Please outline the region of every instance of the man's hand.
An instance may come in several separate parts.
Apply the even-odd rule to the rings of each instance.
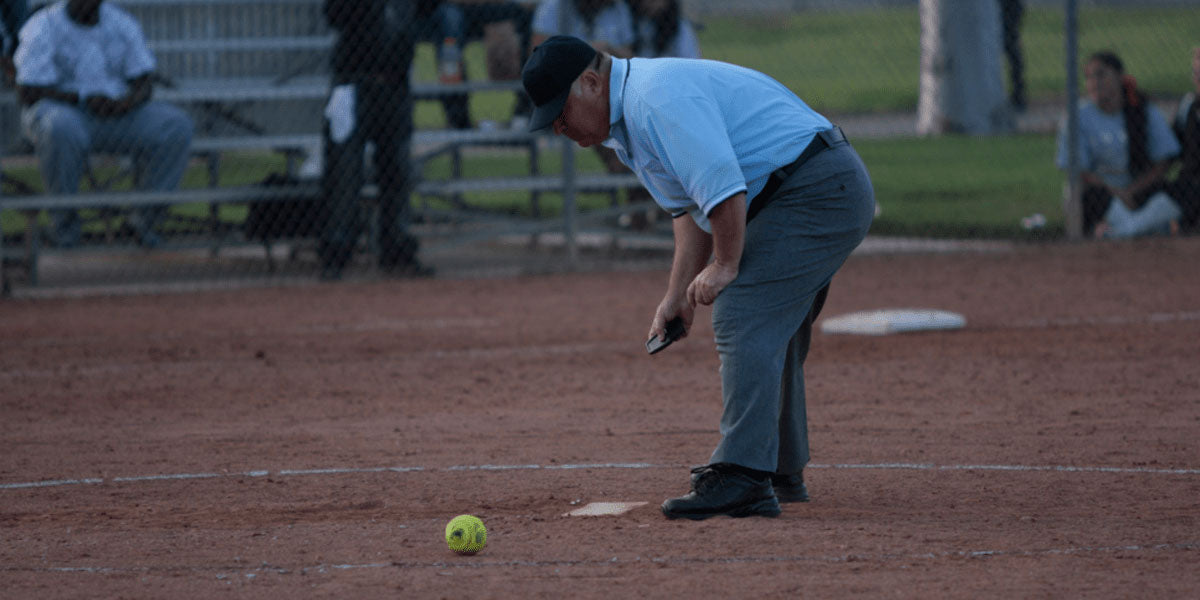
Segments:
[[[673,318],[680,317],[683,321],[685,332],[680,336],[680,340],[687,336],[691,328],[694,317],[694,308],[683,298],[674,299],[669,296],[664,298],[656,310],[647,338],[656,337],[663,339],[665,335],[665,324]]]
[[[689,285],[687,289],[687,298],[690,306],[694,307],[699,304],[706,305],[711,305],[723,289],[737,277],[738,269],[736,265],[731,266],[723,265],[717,262],[712,262],[703,269]]]
[[[120,98],[115,99],[99,95],[86,97],[85,103],[89,111],[100,117],[114,117],[123,115],[132,111],[149,100],[152,94],[152,74],[146,74],[128,81],[129,90],[127,94]]]
[[[1138,207],[1135,202],[1135,195],[1131,185],[1130,187],[1127,187],[1111,189],[1113,195],[1117,198],[1128,208],[1135,211]]]
[[[97,116],[104,117],[112,117],[122,115],[129,111],[129,106],[124,102],[104,96],[97,95],[88,97],[85,101],[88,111]]]
[[[743,191],[728,198],[715,206],[708,215],[712,228],[713,261],[700,270],[686,288],[686,297],[691,306],[712,304],[720,293],[737,277],[743,251],[746,222],[746,199]]]

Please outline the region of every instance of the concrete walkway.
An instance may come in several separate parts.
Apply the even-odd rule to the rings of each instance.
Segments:
[[[850,139],[877,138],[914,137],[918,135],[916,129],[917,117],[916,113],[903,112],[901,113],[830,115],[830,119],[840,126]],[[1064,109],[1060,104],[1032,105],[1024,112],[1016,115],[1016,130],[1022,133],[1050,133],[1055,132],[1059,121],[1064,113]]]

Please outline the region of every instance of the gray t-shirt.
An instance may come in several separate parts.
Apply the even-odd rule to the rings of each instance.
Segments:
[[[128,80],[152,73],[156,66],[154,57],[147,45],[141,28],[135,19],[119,7],[106,3],[101,5],[98,24],[91,26],[80,25],[69,18],[66,12],[66,2],[59,2],[42,10],[29,19],[20,31],[21,42],[14,57],[18,85],[52,87],[84,97],[96,95],[118,98],[128,93]]]
[[[1080,169],[1098,174],[1110,187],[1123,188],[1132,183],[1133,178],[1129,170],[1128,140],[1123,112],[1105,113],[1089,100],[1081,100],[1079,107],[1079,143],[1077,151]],[[1147,135],[1148,153],[1151,160],[1157,162],[1178,155],[1181,147],[1163,115],[1155,105],[1149,104],[1147,115]],[[1067,146],[1066,121],[1065,116],[1059,124],[1056,164],[1061,169],[1067,168]]]

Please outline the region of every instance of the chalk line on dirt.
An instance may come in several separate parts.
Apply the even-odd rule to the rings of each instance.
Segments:
[[[392,472],[397,473],[424,472],[561,470],[604,469],[678,469],[688,466],[645,463],[579,463],[573,464],[456,465],[444,467],[404,466],[380,467],[359,467],[265,470],[219,473],[184,473],[98,478],[51,479],[28,482],[0,483],[0,490],[30,489],[111,483],[131,483],[161,481],[181,481],[219,478],[313,476]],[[843,463],[839,464],[811,464],[806,468],[817,469],[912,470],[935,471],[971,471],[1094,473],[1168,475],[1200,475],[1200,468],[1106,467],[1102,466],[961,464],[943,465],[928,463],[886,463],[864,464]]]

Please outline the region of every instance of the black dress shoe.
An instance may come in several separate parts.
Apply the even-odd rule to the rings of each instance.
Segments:
[[[771,475],[770,479],[776,495],[780,502],[809,502],[810,498],[803,480],[803,471],[792,474],[787,474],[775,473]]]
[[[760,516],[775,517],[781,514],[781,509],[768,479],[758,480],[740,473],[724,472],[708,466],[694,469],[692,478],[693,490],[682,497],[669,499],[662,504],[662,513],[669,519],[683,518],[700,520],[719,515],[734,517]]]

